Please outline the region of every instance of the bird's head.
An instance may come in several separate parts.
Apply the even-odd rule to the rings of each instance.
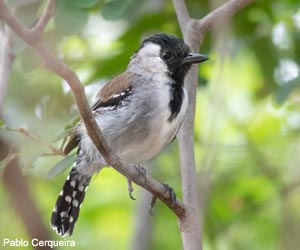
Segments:
[[[137,73],[165,75],[172,78],[176,82],[183,83],[184,78],[190,68],[192,64],[199,63],[206,61],[208,57],[204,55],[190,52],[192,51],[187,44],[185,44],[183,40],[175,36],[167,34],[161,33],[149,37],[144,40],[141,45],[138,51],[132,56],[131,61],[128,67],[130,69],[133,71],[138,71]]]

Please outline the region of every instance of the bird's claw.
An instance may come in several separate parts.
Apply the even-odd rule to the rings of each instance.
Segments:
[[[137,171],[139,174],[139,176],[145,176],[147,173],[146,169],[140,165],[138,164],[136,164],[132,166],[137,170]]]
[[[146,169],[143,167],[137,164],[133,164],[135,165],[131,165],[137,170],[139,176],[143,176],[145,177],[147,173]],[[136,200],[133,196],[132,194],[134,190],[132,185],[132,181],[129,179],[127,179],[128,185],[128,190],[129,196],[132,200]]]
[[[133,196],[132,194],[134,190],[132,185],[132,181],[129,179],[127,179],[128,186],[128,190],[129,196],[132,200],[136,200]]]
[[[149,213],[151,216],[154,216],[153,211],[154,206],[155,208],[157,198],[154,194],[152,197],[152,199],[150,204]]]
[[[174,207],[176,200],[176,195],[173,189],[174,188],[172,188],[167,184],[162,183],[162,184],[165,188],[167,192],[168,192],[172,202],[171,206]],[[149,214],[153,216],[154,215],[153,212],[153,208],[154,208],[156,204],[157,196],[153,195],[152,198],[150,205]]]
[[[176,200],[176,195],[172,187],[171,187],[167,184],[163,184],[163,185],[169,194],[170,197],[172,202],[171,206],[174,207]]]

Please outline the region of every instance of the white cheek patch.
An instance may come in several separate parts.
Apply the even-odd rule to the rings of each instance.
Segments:
[[[161,49],[159,45],[157,44],[152,43],[149,43],[145,44],[143,48],[138,52],[139,55],[145,57],[158,57],[159,59],[160,55],[160,49]]]
[[[143,48],[142,47],[131,61],[128,67],[129,71],[145,75],[149,74],[150,75],[154,74],[158,77],[163,77],[167,76],[168,72],[168,70],[167,66],[160,56],[161,49],[160,45],[152,43],[146,43]]]

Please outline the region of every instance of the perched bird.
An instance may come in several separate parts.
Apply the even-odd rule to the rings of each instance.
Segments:
[[[106,84],[97,94],[96,101],[91,108],[96,121],[102,132],[107,143],[124,163],[135,164],[147,161],[159,153],[162,148],[174,139],[184,119],[188,104],[188,98],[184,86],[184,79],[192,64],[202,62],[208,59],[206,55],[192,53],[188,45],[175,36],[166,34],[157,34],[145,39],[140,46],[137,52],[132,56],[125,72],[117,76]],[[77,158],[57,200],[51,218],[51,226],[61,236],[71,235],[73,231],[86,190],[93,175],[105,166],[105,161],[87,134],[84,124],[80,121],[64,150],[66,154],[78,145]]]

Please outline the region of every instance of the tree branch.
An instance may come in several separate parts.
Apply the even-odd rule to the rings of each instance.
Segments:
[[[201,19],[199,20],[195,20],[196,24],[196,33],[198,30],[202,36],[209,31],[215,26],[227,20],[238,12],[243,8],[245,7],[254,1],[255,0],[230,0],[228,1],[217,8]]]
[[[48,69],[60,76],[69,84],[75,101],[82,119],[86,127],[89,136],[98,150],[104,158],[107,164],[115,168],[119,172],[135,183],[144,188],[150,192],[162,201],[180,218],[185,218],[185,206],[178,200],[174,203],[169,193],[163,185],[149,176],[141,176],[138,170],[134,167],[130,165],[124,165],[120,160],[118,156],[114,154],[105,141],[103,136],[93,116],[84,93],[84,89],[81,84],[76,74],[60,59],[52,52],[40,36],[36,37],[32,36],[32,32],[20,24],[16,18],[11,13],[4,2],[4,0],[0,0],[0,17],[14,32],[31,46],[40,56]]]
[[[183,244],[183,248],[186,250],[201,250],[202,248],[201,230],[199,206],[198,200],[199,194],[197,188],[196,169],[194,155],[194,124],[196,97],[198,78],[198,67],[192,67],[185,80],[185,86],[187,90],[189,101],[189,111],[178,135],[181,164],[181,178],[182,182],[183,202],[187,206],[185,219],[179,219],[179,223]],[[187,7],[184,0],[173,0],[173,3],[181,29],[185,42],[190,45],[192,51],[198,51],[202,43],[205,34],[215,25],[219,22],[229,18],[253,0],[230,0],[200,20],[191,19],[187,10]]]
[[[56,0],[48,0],[46,4],[46,6],[42,15],[39,19],[35,26],[31,29],[31,32],[35,35],[33,36],[38,36],[42,34],[44,31],[49,21],[52,17],[53,16],[56,2]]]
[[[173,5],[175,10],[177,14],[178,21],[181,29],[185,37],[185,35],[184,33],[187,31],[186,28],[191,20],[187,7],[184,0],[173,0]]]
[[[152,197],[150,193],[145,190],[142,190],[136,209],[134,213],[134,231],[133,236],[131,241],[131,245],[130,249],[133,250],[148,250],[152,249],[152,245],[153,239],[152,240],[153,232],[153,218],[149,213],[149,205],[151,201]]]

